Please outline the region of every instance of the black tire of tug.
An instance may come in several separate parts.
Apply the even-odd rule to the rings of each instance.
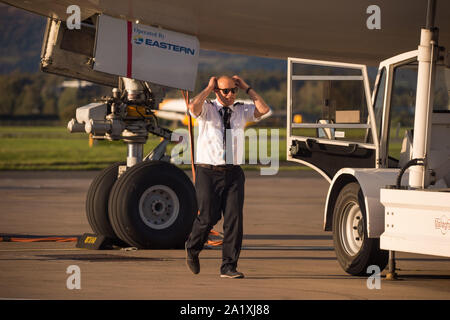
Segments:
[[[335,252],[339,263],[344,271],[352,275],[363,276],[367,276],[367,268],[371,265],[377,265],[381,271],[385,268],[388,262],[388,251],[380,249],[380,245],[379,238],[367,238],[366,213],[363,194],[360,185],[354,181],[344,186],[341,190],[336,201],[333,214],[333,237]],[[343,222],[347,218],[348,210],[345,209],[352,203],[358,203],[362,215],[363,235],[363,242],[359,251],[354,256],[348,253],[343,242],[346,236],[341,227]]]

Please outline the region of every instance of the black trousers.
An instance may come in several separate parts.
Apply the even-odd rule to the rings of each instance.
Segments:
[[[245,176],[241,167],[235,166],[229,170],[220,171],[198,166],[196,168],[196,180],[195,184],[197,199],[199,210],[199,214],[194,221],[191,233],[186,243],[186,247],[189,255],[198,255],[203,248],[210,231],[221,218],[222,214],[224,219],[223,228],[224,236],[222,248],[222,256],[221,273],[236,269],[239,256],[242,244],[243,232],[243,215],[244,193]]]

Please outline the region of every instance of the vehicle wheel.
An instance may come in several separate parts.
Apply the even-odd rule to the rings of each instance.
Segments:
[[[343,187],[338,196],[336,202],[333,215],[333,238],[336,255],[339,262],[343,269],[348,273],[352,275],[366,275],[367,267],[371,265],[377,265],[382,270],[386,267],[388,260],[388,251],[381,250],[379,246],[379,238],[368,238],[366,224],[366,211],[362,191],[358,183],[352,182]]]
[[[115,233],[111,225],[108,214],[108,207],[109,195],[112,188],[117,179],[119,166],[126,164],[118,162],[103,170],[95,177],[90,186],[87,193],[86,204],[86,212],[88,221],[94,233],[105,236],[115,241],[117,245],[124,245]]]
[[[172,164],[161,161],[146,161],[129,168],[114,185],[109,200],[109,216],[114,230],[119,238],[131,245],[140,248],[164,249],[173,248],[182,248],[191,230],[193,222],[197,212],[196,194],[192,182],[184,172]]]

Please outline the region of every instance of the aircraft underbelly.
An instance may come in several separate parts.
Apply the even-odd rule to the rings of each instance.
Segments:
[[[333,1],[329,0],[301,1],[295,0],[279,2],[271,1],[248,0],[243,2],[239,0],[222,1],[184,0],[139,0],[119,1],[109,0],[38,0],[2,0],[3,2],[43,15],[65,20],[68,15],[66,11],[68,6],[75,4],[80,7],[83,19],[97,13],[104,13],[111,16],[131,20],[138,20],[144,24],[197,36],[203,49],[277,58],[285,58],[290,56],[370,64],[374,65],[388,57],[406,51],[416,49],[419,41],[420,29],[425,24],[427,0],[401,0],[378,3],[380,10],[380,29],[369,30],[366,23],[370,15],[366,12],[372,1],[350,0]],[[440,45],[450,47],[450,20],[447,15],[450,10],[450,1],[437,1],[436,25],[440,28]]]

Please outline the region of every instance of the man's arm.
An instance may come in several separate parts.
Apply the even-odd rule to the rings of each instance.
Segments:
[[[254,89],[250,89],[247,93],[255,105],[254,118],[258,118],[267,113],[270,111],[270,108],[262,98]],[[238,76],[236,75],[232,77],[235,81],[236,85],[241,89],[247,92],[247,89],[251,87],[242,79]]]
[[[201,114],[204,102],[211,92],[215,89],[217,85],[217,81],[216,77],[211,77],[208,85],[205,89],[192,99],[190,103],[189,102],[188,107],[191,113],[193,113],[196,117],[200,115]]]

